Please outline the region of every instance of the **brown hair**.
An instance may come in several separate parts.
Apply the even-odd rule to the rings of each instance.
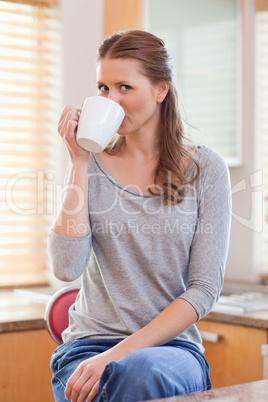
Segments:
[[[116,59],[134,59],[139,61],[142,73],[149,79],[152,84],[157,84],[161,82],[168,82],[170,86],[167,95],[161,105],[161,123],[159,129],[159,148],[160,146],[159,158],[154,177],[155,183],[158,188],[160,183],[165,204],[175,204],[181,202],[185,194],[185,184],[191,184],[199,175],[199,166],[192,153],[188,151],[183,143],[185,136],[183,122],[178,107],[178,98],[177,91],[174,84],[174,77],[172,61],[163,41],[159,38],[152,34],[141,30],[132,30],[112,35],[110,38],[105,39],[99,48],[98,55],[98,61],[105,58]],[[125,137],[117,135],[106,149],[106,153],[113,154],[119,153],[125,146]],[[190,158],[190,161],[194,161],[196,168],[196,175],[188,182],[185,176],[185,169],[182,165],[182,156]],[[149,189],[152,194],[158,194],[153,192]]]

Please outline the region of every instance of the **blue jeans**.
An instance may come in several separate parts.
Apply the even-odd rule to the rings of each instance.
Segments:
[[[197,392],[211,388],[211,383],[209,377],[209,366],[204,356],[198,348],[192,344],[185,342],[173,340],[161,346],[142,349],[131,353],[117,363],[113,361],[107,364],[99,383],[98,395],[94,398],[94,402],[134,402],[169,397]],[[81,339],[68,342],[59,346],[54,353],[51,360],[52,380],[52,386],[56,402],[65,402],[64,392],[68,379],[82,361],[107,350],[117,344],[121,340],[101,339]]]

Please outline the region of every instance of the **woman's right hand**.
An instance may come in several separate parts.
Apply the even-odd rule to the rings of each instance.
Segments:
[[[78,159],[85,158],[89,157],[90,152],[85,150],[77,144],[76,137],[76,132],[80,116],[80,110],[75,108],[71,106],[65,106],[59,120],[58,127],[58,131],[64,141],[72,161],[73,162]]]

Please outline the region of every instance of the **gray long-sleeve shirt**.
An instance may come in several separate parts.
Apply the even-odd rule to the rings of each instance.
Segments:
[[[109,175],[96,154],[91,154],[88,174],[89,186],[89,211],[90,233],[83,238],[73,238],[60,235],[51,230],[48,240],[48,250],[53,270],[56,277],[63,280],[73,280],[82,275],[82,286],[76,301],[69,311],[70,324],[63,334],[64,341],[86,337],[93,338],[124,338],[143,327],[155,317],[176,298],[183,298],[195,308],[199,319],[205,316],[215,305],[222,287],[228,248],[231,216],[229,172],[225,162],[218,154],[205,146],[201,146],[195,156],[200,165],[200,177],[187,187],[187,192],[183,201],[175,206],[164,205],[160,196],[145,194],[126,188]],[[176,338],[193,343],[203,350],[201,338],[195,324]],[[195,166],[192,162],[186,172],[188,179],[194,176]]]

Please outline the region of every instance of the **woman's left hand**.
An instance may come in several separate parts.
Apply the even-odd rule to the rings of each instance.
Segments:
[[[82,402],[85,400],[88,402],[92,401],[98,392],[98,388],[99,380],[104,370],[107,363],[114,359],[108,351],[100,354],[91,358],[84,360],[77,368],[68,380],[65,391],[65,395],[66,399],[72,398],[71,399],[72,402]]]

